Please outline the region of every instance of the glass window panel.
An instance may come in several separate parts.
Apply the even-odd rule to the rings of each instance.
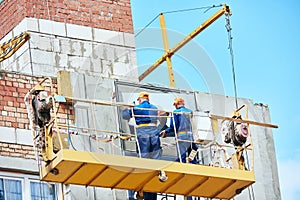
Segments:
[[[55,200],[55,185],[53,184],[48,184],[40,182],[30,182],[31,194],[31,200]]]
[[[0,179],[0,200],[4,200],[4,188],[3,179]]]
[[[4,186],[4,198],[2,199],[22,200],[22,184],[20,180],[4,179],[2,179],[3,181],[2,185]]]

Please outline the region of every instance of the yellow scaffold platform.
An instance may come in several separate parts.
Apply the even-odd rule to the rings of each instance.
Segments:
[[[195,196],[211,198],[228,199],[232,198],[242,190],[255,182],[254,171],[241,170],[199,165],[194,165],[183,163],[160,160],[156,160],[141,158],[125,156],[78,151],[64,149],[57,152],[57,157],[41,169],[41,181],[57,182],[65,184],[75,184],[87,186],[92,186],[116,189],[121,189],[150,192],[173,194],[188,196]],[[165,182],[161,182],[158,178],[159,173],[163,170],[167,175],[169,179]]]

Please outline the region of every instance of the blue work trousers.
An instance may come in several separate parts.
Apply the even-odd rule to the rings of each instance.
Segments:
[[[159,134],[159,129],[155,126],[147,126],[143,127],[139,127],[136,129],[137,131],[138,144],[140,149],[141,155],[142,159],[143,158],[160,159],[161,155],[160,139]],[[138,150],[139,150],[137,146],[137,151],[139,154]]]
[[[142,126],[144,127],[139,127],[136,129],[137,131],[138,144],[140,149],[142,159],[143,158],[160,159],[161,157],[160,137],[159,136],[160,130],[155,126]],[[157,194],[155,193],[148,192],[144,192],[144,200],[157,200]],[[139,154],[138,150],[138,146],[137,151]]]
[[[183,163],[186,163],[186,158],[192,149],[193,150],[197,150],[197,146],[194,142],[193,144],[194,139],[193,138],[193,134],[191,133],[188,133],[184,134],[180,134],[177,136],[178,140],[187,140],[185,141],[180,141],[178,142],[180,154],[179,152],[177,152],[178,157],[176,161],[180,162],[179,156],[179,154]],[[197,163],[196,158],[195,158],[189,163],[195,164]],[[190,141],[192,142],[187,142]],[[178,149],[176,150],[178,151]]]
[[[197,145],[194,143],[192,143],[194,140],[192,133],[187,133],[185,134],[179,134],[177,138],[180,140],[185,140],[190,141],[192,142],[182,142],[180,141],[178,142],[180,154],[178,153],[178,157],[177,161],[180,162],[179,155],[181,156],[181,159],[183,163],[186,163],[186,158],[192,149],[193,150],[197,150]],[[197,163],[196,158],[195,158],[189,163],[195,164]],[[187,196],[187,200],[192,200],[192,198],[191,196]],[[178,151],[178,149],[176,150]]]

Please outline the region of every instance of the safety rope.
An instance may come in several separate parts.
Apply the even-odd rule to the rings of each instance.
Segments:
[[[232,72],[233,77],[234,91],[235,99],[236,109],[238,109],[237,95],[236,82],[235,70],[234,63],[234,57],[232,44],[232,40],[233,38],[231,33],[232,27],[231,29],[230,19],[230,15],[229,13],[225,13],[226,24],[225,26],[227,30],[228,34],[228,48],[230,51],[231,60]]]
[[[232,29],[230,22],[230,15],[229,13],[225,13],[226,24],[225,26],[227,30],[228,36],[228,48],[230,52],[231,59],[232,73],[233,78],[234,90],[235,99],[236,109],[238,109],[237,91],[236,77],[235,72],[234,60],[234,56],[232,42],[233,38],[231,33]],[[251,184],[250,187],[247,188],[248,190],[250,200],[255,199],[255,197],[253,187]],[[246,158],[249,168],[249,162],[247,154],[247,149],[246,151]],[[250,190],[251,188],[251,192]]]

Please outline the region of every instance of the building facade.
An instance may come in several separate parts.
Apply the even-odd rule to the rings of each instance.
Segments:
[[[67,1],[63,0],[43,1],[11,0],[5,0],[0,3],[0,44],[12,38],[25,31],[30,34],[30,38],[14,55],[0,63],[0,111],[0,199],[40,199],[47,197],[47,199],[128,199],[127,191],[71,185],[64,185],[52,183],[39,182],[39,168],[43,163],[36,160],[26,107],[23,99],[26,93],[45,77],[51,77],[55,92],[57,92],[57,72],[63,70],[71,72],[71,83],[74,97],[88,99],[127,102],[142,88],[158,95],[153,98],[154,103],[159,102],[159,95],[168,93],[170,101],[174,95],[184,95],[187,99],[187,104],[194,110],[208,110],[213,113],[222,115],[231,113],[234,106],[234,98],[204,93],[149,86],[138,83],[138,73],[136,63],[135,45],[131,12],[130,0],[99,0],[95,1],[75,0]],[[255,158],[255,168],[256,182],[253,186],[253,190],[244,191],[235,199],[250,199],[249,193],[253,193],[258,199],[280,199],[280,192],[272,130],[260,127],[252,127]],[[118,131],[123,127],[117,108],[95,107],[85,103],[78,103],[69,107],[62,105],[59,109],[60,124],[75,124],[85,127],[96,127],[103,130]],[[69,148],[98,152],[104,152],[122,154],[121,150],[108,144],[104,144],[91,140],[89,136],[80,136],[73,135]],[[239,99],[239,104],[245,104],[249,106],[250,118],[261,122],[270,123],[270,114],[267,106],[260,104],[254,104],[250,99]],[[51,90],[48,82],[46,89]]]

